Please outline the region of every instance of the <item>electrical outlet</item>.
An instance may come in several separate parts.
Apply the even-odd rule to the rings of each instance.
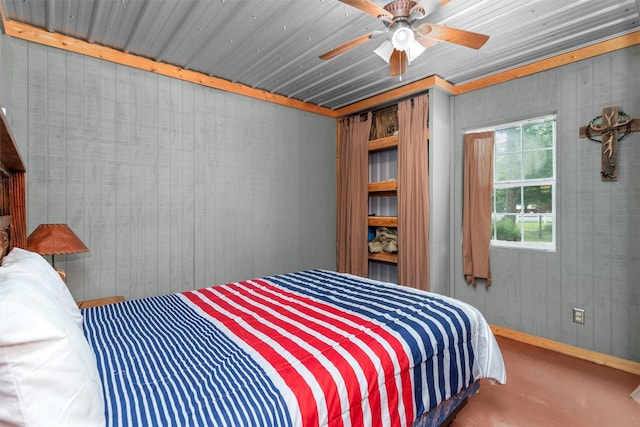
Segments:
[[[581,324],[585,324],[585,318],[584,309],[578,308],[573,308],[573,322]]]

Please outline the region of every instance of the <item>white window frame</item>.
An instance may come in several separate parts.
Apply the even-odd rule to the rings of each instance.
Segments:
[[[531,186],[551,185],[552,191],[551,199],[552,207],[551,218],[553,226],[552,229],[552,241],[542,243],[522,241],[508,241],[495,239],[495,226],[494,229],[494,235],[491,236],[491,247],[500,247],[541,250],[555,252],[556,248],[557,223],[556,216],[557,209],[556,200],[556,160],[557,156],[556,145],[557,134],[556,113],[531,118],[504,123],[492,127],[470,130],[464,133],[472,133],[486,131],[497,131],[503,129],[544,121],[551,121],[553,128],[552,142],[553,174],[552,178],[538,179],[527,179],[507,181],[496,183],[494,179],[493,188],[494,195],[496,189],[514,188],[523,188]],[[493,225],[496,209],[495,202],[495,197],[492,197],[493,201],[492,212],[492,223]],[[523,217],[527,214],[523,210],[518,216]],[[494,148],[493,158],[495,166],[496,158],[495,149]],[[521,191],[521,197],[524,197],[524,191]],[[523,228],[520,232],[524,233]]]

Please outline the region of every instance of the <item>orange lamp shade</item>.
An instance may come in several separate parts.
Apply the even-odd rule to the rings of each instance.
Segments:
[[[67,224],[41,224],[31,233],[27,239],[27,250],[44,255],[71,254],[75,253],[88,252],[89,250],[73,231],[69,227]]]

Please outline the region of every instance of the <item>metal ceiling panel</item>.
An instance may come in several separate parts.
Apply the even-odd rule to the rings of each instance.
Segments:
[[[411,63],[402,77],[389,77],[389,66],[372,52],[386,36],[371,40],[328,61],[319,60],[319,55],[361,35],[387,28],[381,21],[355,8],[334,0],[2,0],[6,18],[135,55],[162,62],[320,106],[336,109],[435,74],[454,84],[467,82],[640,30],[640,0],[452,0],[443,6],[428,9],[427,16],[417,24],[427,22],[489,35],[489,40],[479,51],[443,41],[429,48]],[[420,4],[427,7],[439,1],[426,0]],[[373,0],[383,7],[388,1]]]

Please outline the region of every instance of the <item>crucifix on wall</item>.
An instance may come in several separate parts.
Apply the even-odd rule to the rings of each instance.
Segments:
[[[579,133],[580,138],[586,137],[593,141],[601,143],[601,181],[613,181],[617,180],[617,148],[618,142],[631,132],[640,131],[640,118],[633,118],[622,111],[616,106],[602,108],[602,115],[591,120],[587,126],[581,126]]]

